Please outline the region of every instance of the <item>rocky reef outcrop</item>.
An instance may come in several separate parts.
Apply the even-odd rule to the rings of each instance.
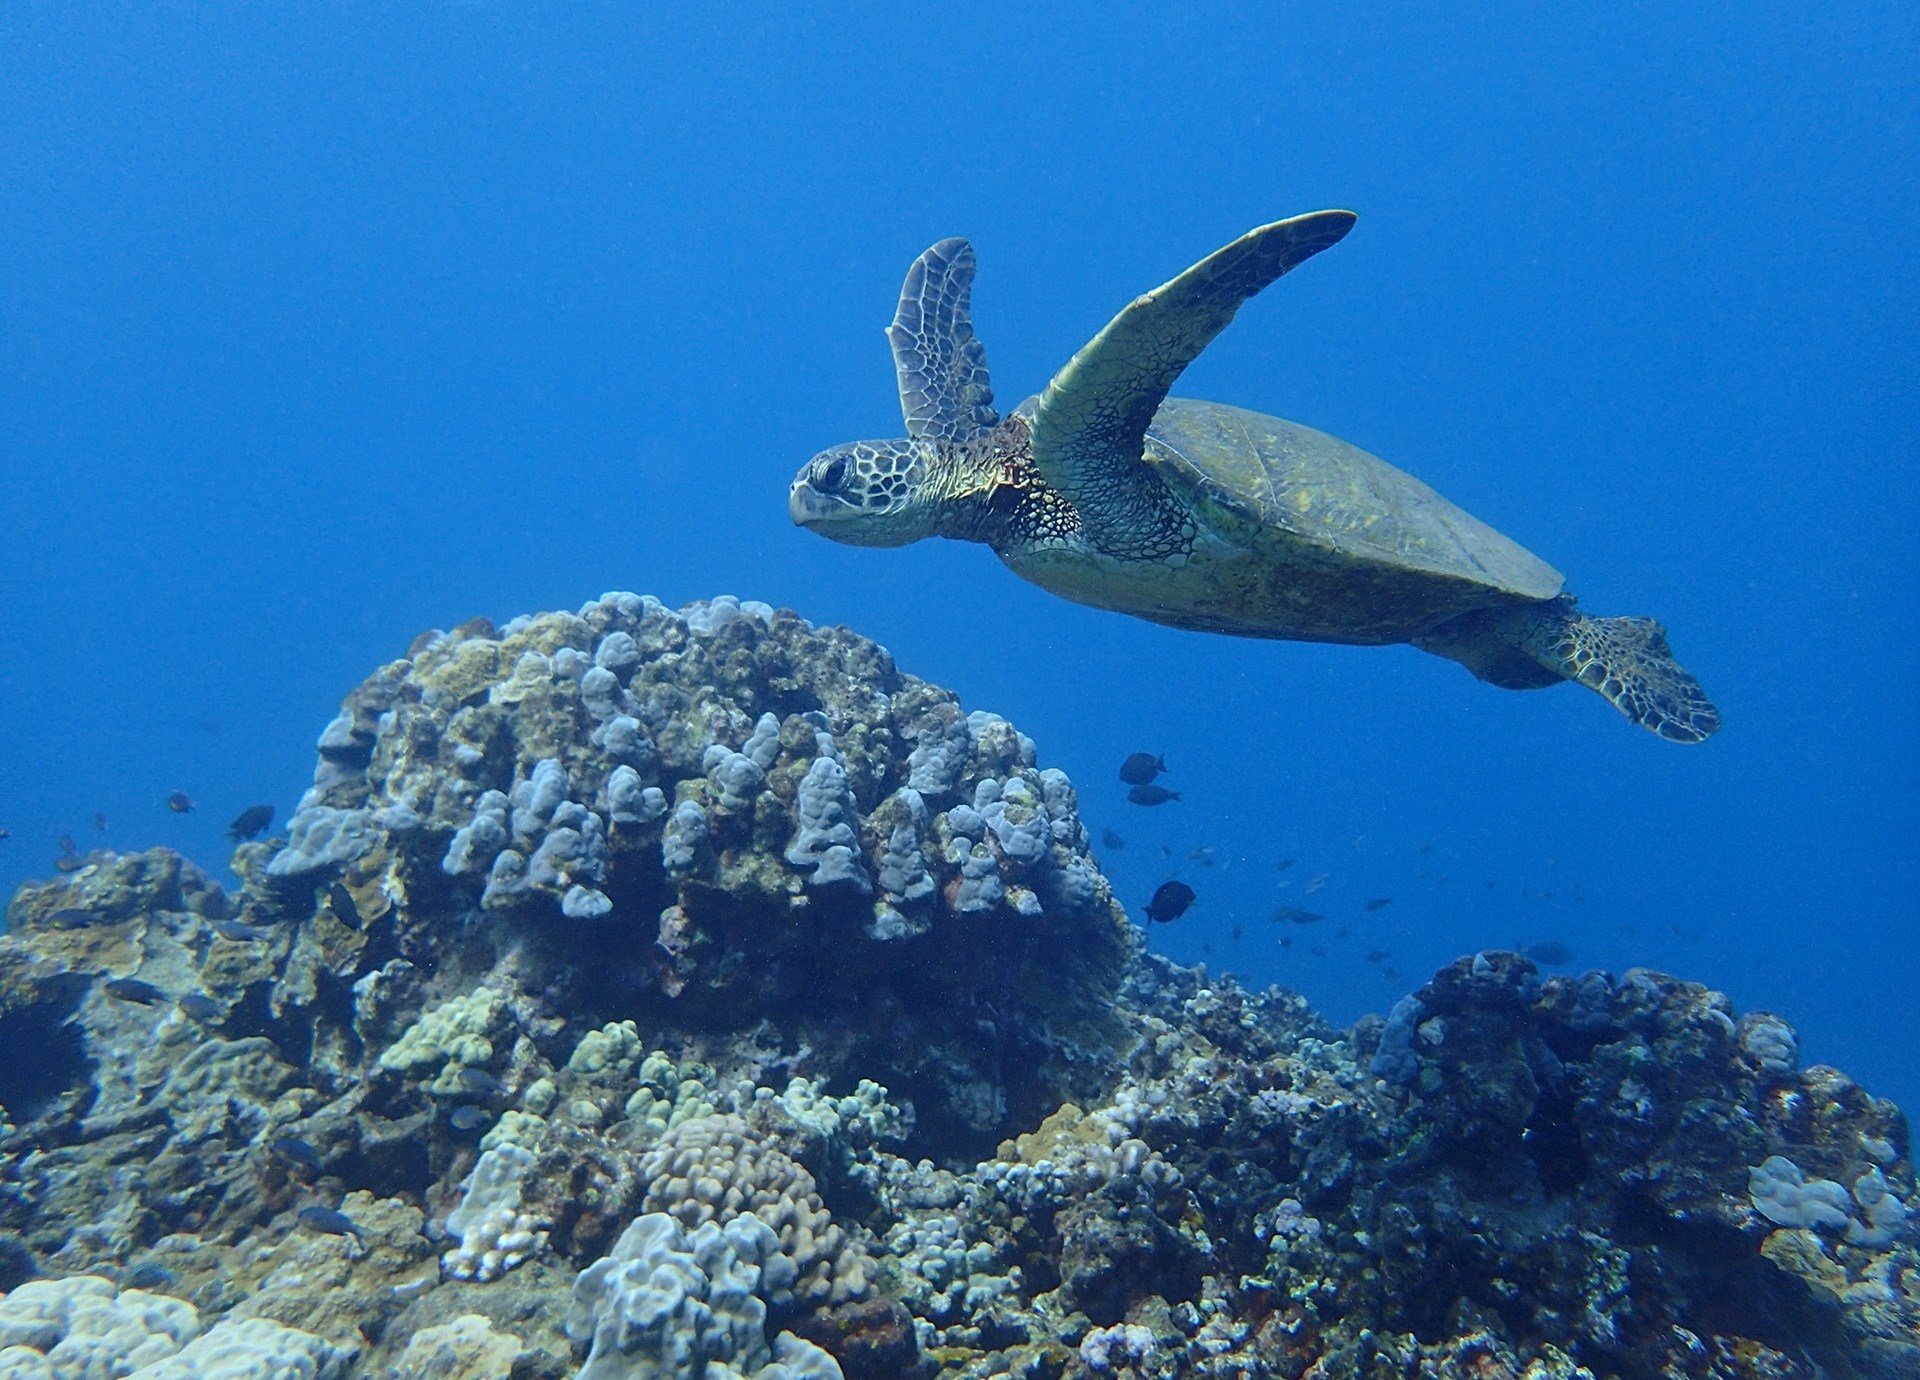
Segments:
[[[1336,1032],[1288,992],[1259,992],[1143,954],[1090,851],[1072,786],[1013,725],[901,672],[873,642],[727,598],[679,609],[613,594],[580,610],[431,634],[351,693],[319,739],[316,776],[282,838],[239,846],[231,891],[168,851],[106,856],[13,898],[0,955],[0,1376],[615,1377],[1521,1377],[1909,1377],[1920,1374],[1920,1234],[1906,1121],[1831,1068],[1803,1068],[1790,1026],[1650,971],[1549,978],[1513,953],[1462,958],[1381,1017]]]

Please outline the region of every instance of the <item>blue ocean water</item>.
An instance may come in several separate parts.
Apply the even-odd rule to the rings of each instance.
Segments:
[[[49,872],[58,847],[173,845],[218,868],[227,819],[256,800],[291,810],[337,698],[426,627],[576,605],[609,589],[761,598],[880,639],[904,666],[1014,720],[1073,778],[1130,909],[1175,874],[1201,898],[1154,946],[1304,992],[1338,1020],[1379,1008],[1460,952],[1558,940],[1579,966],[1656,965],[1797,1023],[1809,1054],[1918,1106],[1915,565],[1919,27],[1910,6],[1252,7],[1217,5],[789,9],[504,3],[387,7],[15,6],[0,15],[0,607],[5,609],[0,888]],[[1698,749],[1659,742],[1578,689],[1502,693],[1422,653],[1211,639],[1068,605],[1017,581],[982,547],[841,548],[788,524],[787,479],[819,447],[901,429],[881,330],[911,257],[942,235],[972,236],[982,263],[974,310],[1004,404],[1032,391],[1125,302],[1256,223],[1330,205],[1360,212],[1355,233],[1252,304],[1178,387],[1339,433],[1415,473],[1564,570],[1591,612],[1655,614],[1724,711],[1726,730]],[[1166,753],[1181,801],[1150,811],[1126,803],[1116,764],[1138,749]],[[1281,904],[1324,913],[1312,926],[1270,920]]]

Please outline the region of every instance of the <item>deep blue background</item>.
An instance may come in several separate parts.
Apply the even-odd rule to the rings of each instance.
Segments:
[[[1469,949],[1558,938],[1586,965],[1658,965],[1789,1016],[1817,1056],[1916,1106],[1916,594],[1916,11],[1910,6],[1627,5],[1438,7],[1242,6],[842,7],[837,13],[504,3],[288,6],[13,4],[0,13],[0,724],[1,884],[47,873],[59,833],[127,848],[167,841],[217,866],[226,819],[256,799],[291,808],[337,698],[424,627],[578,604],[608,589],[764,598],[874,635],[907,667],[1015,720],[1081,785],[1087,818],[1128,840],[1107,862],[1134,911],[1176,864],[1202,902],[1154,943],[1304,990],[1342,1020],[1398,995],[1362,954],[1383,947],[1407,986]],[[1257,222],[1334,204],[1362,213],[1353,236],[1249,307],[1179,388],[1329,428],[1414,471],[1562,568],[1591,611],[1656,614],[1725,711],[1726,731],[1701,749],[1660,743],[1578,689],[1505,694],[1420,653],[1242,642],[1173,632],[1057,602],[1011,577],[984,549],[932,543],[893,552],[839,548],[787,525],[786,481],[822,445],[900,430],[881,331],[908,260],[941,235],[972,235],[983,263],[975,311],[1006,404],[1033,390],[1121,304]],[[1114,765],[1139,747],[1167,752],[1185,800],[1152,814],[1124,804]],[[1271,924],[1283,902],[1328,912],[1317,927]],[[176,788],[202,802],[184,818],[161,803]]]

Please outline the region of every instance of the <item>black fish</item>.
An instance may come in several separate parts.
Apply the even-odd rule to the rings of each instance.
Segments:
[[[9,828],[4,827],[0,827],[0,841],[3,841],[11,837],[11,832]]]
[[[470,1133],[478,1129],[488,1121],[488,1114],[480,1108],[471,1104],[464,1104],[453,1111],[449,1117],[449,1123],[454,1129],[463,1133]]]
[[[298,1137],[287,1135],[276,1138],[269,1146],[275,1155],[289,1162],[317,1172],[322,1169],[322,1159],[316,1147],[308,1141]]]
[[[183,995],[176,1000],[176,1004],[181,1011],[194,1020],[203,1024],[215,1023],[225,1018],[226,1010],[220,1003],[205,993],[192,992]]]
[[[107,829],[108,825],[106,817],[103,812],[96,812],[93,816],[93,824],[96,830],[104,833]]]
[[[1382,963],[1391,957],[1391,952],[1383,949],[1373,949],[1365,957],[1365,961],[1372,963]]]
[[[1166,923],[1179,918],[1195,902],[1196,894],[1190,887],[1180,881],[1167,881],[1159,887],[1147,905],[1145,913],[1149,921]]]
[[[219,937],[236,942],[258,942],[267,938],[267,930],[236,920],[222,919],[209,921],[210,926]]]
[[[270,827],[275,813],[274,805],[261,804],[248,807],[235,817],[228,827],[227,834],[231,841],[239,842],[256,838]]]
[[[65,929],[83,928],[95,922],[96,917],[88,910],[69,907],[54,911],[46,919],[46,924],[51,927]]]
[[[1291,948],[1293,944],[1293,938],[1289,935],[1281,937],[1279,941],[1280,947],[1285,948]]]
[[[122,1289],[134,1289],[151,1292],[156,1291],[169,1292],[177,1282],[178,1276],[172,1271],[152,1261],[147,1261],[123,1273],[120,1281]]]
[[[1231,928],[1231,938],[1236,943],[1240,942],[1244,937],[1244,926],[1236,922]]]
[[[1181,799],[1180,794],[1157,785],[1148,783],[1135,785],[1129,790],[1127,798],[1131,803],[1144,806],[1154,806]]]
[[[144,1005],[154,1005],[167,1000],[166,994],[152,983],[136,978],[116,978],[103,983],[103,991],[115,998]]]
[[[1115,851],[1125,850],[1125,840],[1112,829],[1108,828],[1102,831],[1102,840],[1103,846]]]
[[[1571,950],[1562,942],[1549,940],[1525,946],[1520,950],[1526,957],[1545,966],[1560,966],[1570,962],[1573,956]]]
[[[365,1233],[357,1223],[338,1210],[315,1206],[300,1209],[296,1216],[300,1222],[313,1230],[334,1235],[350,1235],[364,1239]]]
[[[1277,866],[1277,870],[1284,871],[1292,867],[1295,863],[1295,859],[1291,857],[1285,857],[1278,861]]]
[[[167,796],[166,801],[168,808],[174,812],[183,814],[192,811],[194,807],[194,801],[184,791],[174,791]]]
[[[1137,786],[1152,782],[1157,776],[1168,769],[1163,757],[1143,752],[1138,752],[1126,757],[1119,770],[1119,779],[1124,783]]]
[[[1376,897],[1364,903],[1363,909],[1370,912],[1379,910],[1392,903],[1392,897]]]
[[[1290,906],[1281,906],[1273,914],[1272,919],[1277,922],[1286,921],[1301,925],[1312,924],[1324,918],[1323,913]]]
[[[448,1095],[453,1096],[490,1096],[502,1092],[504,1085],[497,1077],[485,1070],[477,1067],[463,1066],[452,1075],[451,1082],[453,1086]]]
[[[336,918],[342,923],[356,930],[362,929],[365,922],[350,892],[342,882],[336,881],[328,886],[326,894]]]

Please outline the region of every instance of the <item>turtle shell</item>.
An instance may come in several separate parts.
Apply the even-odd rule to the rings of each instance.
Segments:
[[[1565,577],[1530,552],[1448,501],[1421,480],[1334,436],[1270,416],[1222,404],[1170,398],[1159,407],[1148,433],[1144,458],[1203,522],[1223,534],[1260,547],[1273,538],[1306,542],[1350,560],[1465,581],[1528,599],[1547,600],[1560,594]]]

